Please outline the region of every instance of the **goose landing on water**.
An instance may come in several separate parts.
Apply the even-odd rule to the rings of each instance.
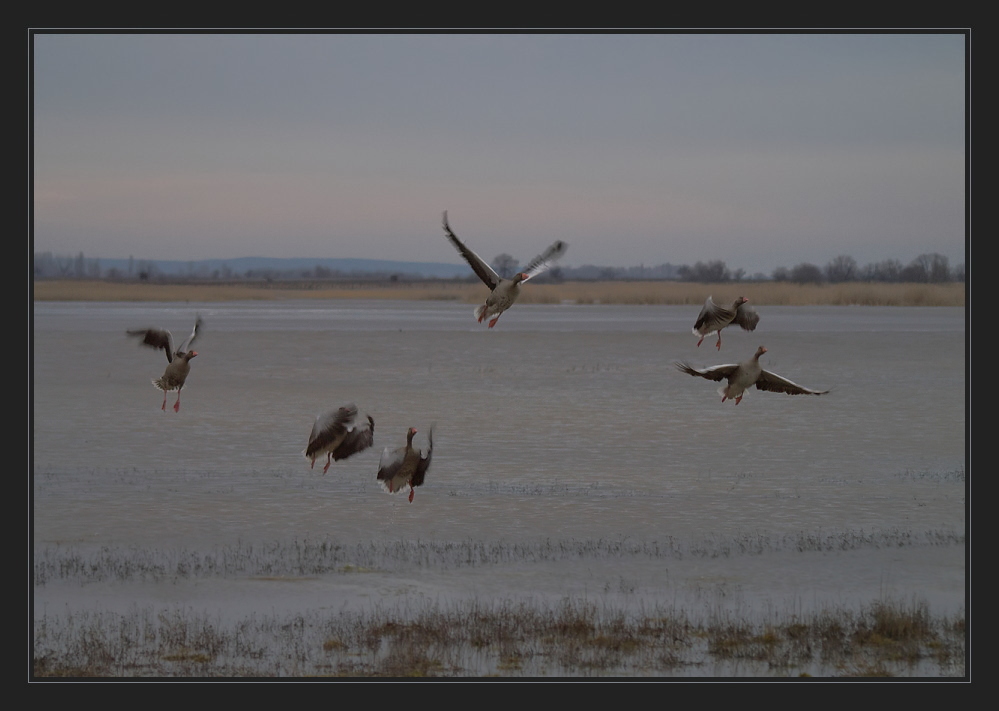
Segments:
[[[315,461],[325,453],[328,458],[323,470],[323,474],[327,473],[332,461],[338,461],[369,448],[373,442],[374,421],[371,416],[361,416],[356,405],[352,403],[339,408],[322,413],[316,418],[304,456],[311,461],[310,468],[314,468]]]
[[[519,295],[521,284],[549,269],[567,251],[567,244],[560,240],[555,242],[540,255],[534,258],[525,270],[518,273],[511,279],[502,278],[483,260],[463,243],[453,232],[449,226],[447,218],[447,211],[443,212],[443,227],[447,238],[471,267],[475,273],[489,288],[491,292],[484,303],[476,308],[474,313],[479,324],[489,317],[488,328],[494,327],[500,315],[514,304]]]
[[[128,330],[127,335],[142,338],[141,344],[155,349],[161,349],[165,352],[168,364],[162,376],[152,380],[152,384],[158,389],[162,390],[164,395],[161,409],[165,411],[167,395],[169,391],[177,390],[177,399],[173,408],[175,412],[179,412],[180,404],[180,394],[190,370],[190,360],[199,354],[193,350],[188,350],[193,344],[203,324],[202,318],[198,317],[191,333],[175,351],[173,347],[172,334],[167,330],[153,328]]]
[[[729,364],[713,366],[700,370],[680,361],[675,362],[675,366],[684,373],[715,381],[727,380],[728,385],[720,387],[718,392],[722,397],[722,402],[728,399],[734,399],[736,404],[740,402],[746,390],[754,385],[759,390],[778,392],[795,395],[800,394],[820,395],[828,393],[828,390],[818,391],[803,387],[785,378],[763,369],[758,360],[767,350],[764,346],[760,346],[752,358],[739,364]]]
[[[761,317],[752,307],[747,306],[748,299],[742,296],[738,297],[730,307],[720,306],[713,301],[710,295],[701,310],[693,328],[693,334],[701,337],[696,346],[700,346],[706,336],[717,333],[718,337],[716,348],[720,351],[721,343],[721,330],[733,323],[748,331],[754,331]]]
[[[407,441],[405,446],[394,450],[384,449],[380,459],[377,479],[382,488],[389,493],[397,493],[408,485],[410,490],[408,498],[409,502],[413,501],[416,487],[422,485],[431,463],[433,446],[432,436],[433,428],[428,432],[428,445],[426,451],[422,452],[411,445],[417,430],[411,426],[407,432]]]

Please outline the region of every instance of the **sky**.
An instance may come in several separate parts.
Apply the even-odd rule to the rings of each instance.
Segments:
[[[440,228],[443,209],[455,233],[487,261],[504,252],[524,264],[558,238],[570,244],[562,265],[649,266],[719,260],[750,275],[807,262],[822,266],[843,254],[864,265],[890,258],[907,264],[920,254],[938,252],[954,266],[965,263],[966,35],[958,33],[492,33],[256,33],[40,33],[32,36],[33,251],[101,258],[193,260],[250,257],[362,258],[462,263]]]

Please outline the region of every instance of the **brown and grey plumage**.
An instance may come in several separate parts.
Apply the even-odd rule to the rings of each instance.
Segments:
[[[178,413],[180,406],[180,394],[190,371],[190,360],[199,354],[191,348],[204,322],[199,316],[190,335],[184,340],[178,348],[174,349],[172,335],[168,330],[151,328],[127,330],[128,335],[142,338],[140,344],[165,352],[168,364],[162,376],[152,380],[153,385],[165,393],[161,409],[165,411],[167,392],[177,390],[177,398],[173,410]]]
[[[710,295],[701,310],[693,328],[693,334],[701,337],[696,346],[700,346],[706,336],[717,333],[718,337],[716,348],[720,351],[721,343],[721,330],[727,326],[734,323],[743,329],[749,331],[754,331],[761,317],[752,307],[746,305],[749,300],[745,297],[739,296],[730,307],[717,305]]]
[[[675,361],[675,366],[683,372],[693,376],[699,376],[709,380],[718,381],[727,380],[728,384],[719,388],[718,392],[722,397],[722,402],[728,399],[734,399],[736,404],[740,402],[746,390],[755,385],[758,390],[777,392],[795,395],[800,394],[820,395],[828,393],[828,390],[818,391],[803,387],[783,377],[763,369],[758,360],[767,350],[764,346],[760,346],[752,358],[739,364],[728,364],[709,367],[702,370],[694,368],[685,362]]]
[[[433,446],[432,435],[433,427],[428,433],[428,443],[426,451],[413,448],[412,442],[417,430],[411,426],[407,432],[406,446],[393,450],[386,446],[380,458],[377,479],[382,488],[389,493],[397,493],[408,485],[410,491],[408,499],[412,503],[415,493],[415,487],[422,485],[431,463]]]
[[[325,452],[327,460],[322,474],[327,473],[332,461],[338,461],[369,448],[373,442],[374,419],[369,415],[361,416],[356,405],[351,403],[335,410],[328,411],[317,416],[304,455],[311,463],[310,468],[314,468],[315,460]]]
[[[548,247],[544,252],[533,259],[526,268],[510,279],[502,278],[483,260],[454,234],[449,226],[446,210],[443,214],[443,226],[446,237],[468,263],[476,274],[491,291],[484,304],[477,307],[474,313],[479,323],[490,317],[488,328],[494,327],[501,314],[512,306],[519,296],[521,283],[549,269],[567,250],[567,245],[564,241],[558,240]]]

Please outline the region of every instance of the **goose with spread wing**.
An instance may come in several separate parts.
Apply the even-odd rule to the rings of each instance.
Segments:
[[[484,303],[476,308],[474,313],[479,324],[489,317],[488,328],[494,327],[501,314],[512,306],[520,294],[521,284],[551,268],[556,260],[563,256],[568,248],[564,241],[558,240],[548,247],[542,254],[535,257],[523,271],[519,272],[510,279],[502,278],[482,259],[459,239],[450,228],[447,217],[447,211],[443,212],[443,226],[446,237],[471,267],[475,273],[489,288],[491,292]]]
[[[432,426],[427,436],[428,444],[425,451],[414,448],[412,442],[417,430],[411,426],[407,432],[406,446],[391,450],[388,446],[384,449],[380,459],[377,480],[384,490],[389,493],[397,493],[409,485],[409,503],[413,501],[416,487],[422,485],[431,463],[433,446]]]
[[[362,415],[355,404],[352,403],[317,415],[304,455],[311,463],[310,468],[314,468],[315,461],[325,453],[327,458],[323,473],[327,472],[332,462],[347,458],[370,447],[373,443],[374,419],[369,415]]]
[[[141,344],[165,352],[168,364],[162,376],[152,380],[152,384],[165,393],[161,409],[166,410],[167,392],[177,390],[177,399],[173,408],[175,412],[179,412],[181,392],[190,371],[190,360],[199,354],[191,348],[204,322],[199,316],[190,335],[184,340],[178,348],[174,349],[172,335],[168,330],[152,328],[128,330],[127,335],[141,338]]]
[[[799,385],[783,377],[763,369],[758,360],[768,349],[761,345],[753,357],[743,363],[718,365],[702,369],[697,369],[684,362],[678,361],[674,365],[683,372],[693,376],[699,376],[709,380],[718,381],[726,380],[728,384],[719,388],[718,392],[722,397],[722,402],[728,399],[734,399],[736,404],[740,402],[748,389],[755,385],[758,390],[784,393],[794,395],[801,394],[818,395],[827,394],[828,390],[817,391]]]
[[[748,298],[741,296],[737,298],[731,306],[717,305],[709,295],[693,326],[693,334],[701,337],[696,346],[700,346],[706,336],[717,333],[718,339],[715,347],[720,351],[721,343],[721,330],[733,323],[748,331],[754,331],[760,319],[759,315],[753,307],[747,306]]]

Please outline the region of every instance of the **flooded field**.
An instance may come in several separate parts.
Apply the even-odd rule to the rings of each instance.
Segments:
[[[457,302],[312,300],[232,303],[34,303],[32,498],[35,673],[110,676],[680,676],[852,676],[961,677],[964,673],[966,452],[964,309],[948,307],[770,306],[755,333],[725,330],[721,352],[689,333],[697,307],[518,303],[491,331],[475,323],[469,305]],[[301,455],[317,413],[353,401],[375,418],[375,445],[321,474]],[[745,360],[763,343],[764,367],[829,395],[810,397],[751,391],[739,405],[720,401],[715,384],[677,372],[674,359],[702,366]],[[149,381],[161,375],[167,359],[126,337],[125,329],[156,326],[187,334],[197,313],[206,321],[178,413],[160,410],[162,395]],[[417,444],[434,425],[433,467],[412,502],[381,492],[374,477],[381,449],[403,445],[408,426],[418,428]]]

